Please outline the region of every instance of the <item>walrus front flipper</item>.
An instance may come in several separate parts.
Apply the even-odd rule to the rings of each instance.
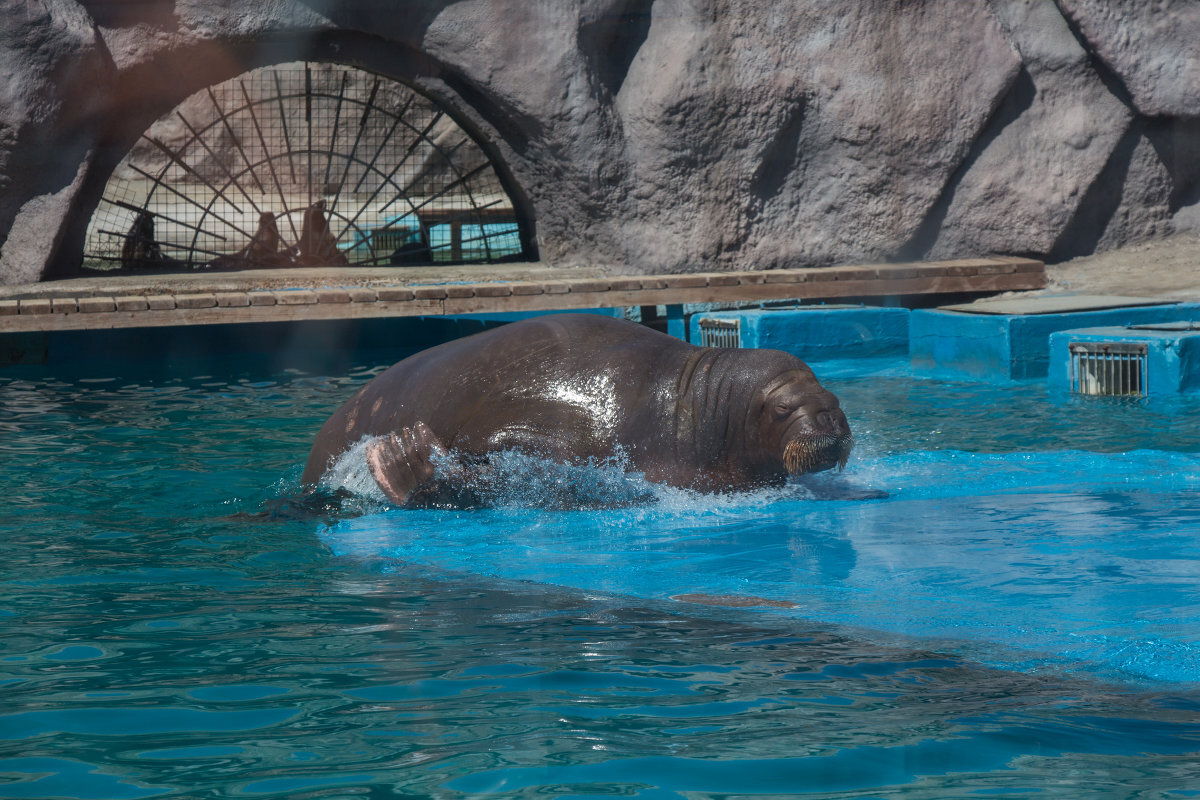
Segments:
[[[371,470],[371,476],[392,502],[399,506],[418,505],[414,500],[440,494],[436,490],[438,462],[450,458],[450,453],[423,421],[409,428],[401,428],[400,432],[386,434],[367,445],[367,468]]]
[[[890,495],[885,491],[855,486],[841,479],[815,475],[804,475],[794,480],[811,492],[814,500],[843,501],[886,499]]]

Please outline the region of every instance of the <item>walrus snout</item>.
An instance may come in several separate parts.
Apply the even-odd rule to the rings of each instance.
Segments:
[[[783,453],[783,463],[791,476],[826,470],[836,466],[839,471],[845,467],[854,443],[853,437],[849,434],[804,433],[788,441]]]

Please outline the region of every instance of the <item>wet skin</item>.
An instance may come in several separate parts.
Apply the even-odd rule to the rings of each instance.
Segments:
[[[780,351],[696,347],[637,324],[598,315],[577,315],[538,317],[440,345],[401,361],[367,384],[326,422],[316,438],[302,480],[314,485],[336,458],[366,436],[371,438],[366,457],[372,476],[396,505],[417,505],[435,480],[455,481],[465,469],[477,469],[491,452],[510,449],[572,464],[617,456],[652,482],[705,491],[741,490],[784,483],[788,475],[824,470],[844,463],[851,445],[849,426],[835,396],[823,388],[803,361]],[[434,462],[452,455],[462,466],[441,471],[435,479]]]

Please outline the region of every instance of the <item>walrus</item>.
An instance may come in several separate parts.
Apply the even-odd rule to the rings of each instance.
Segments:
[[[120,259],[122,268],[136,270],[182,269],[187,265],[181,261],[163,254],[161,245],[156,239],[154,214],[147,210],[140,210],[135,218],[129,230],[123,239]]]
[[[220,256],[209,262],[208,267],[214,270],[227,270],[292,266],[291,258],[286,249],[281,249],[282,241],[278,228],[275,214],[269,211],[261,211],[257,228],[249,243],[236,253]]]
[[[306,208],[303,216],[302,229],[299,242],[294,249],[293,260],[300,266],[342,266],[349,265],[346,257],[337,247],[336,239],[330,230],[325,214],[325,200],[319,200]]]
[[[269,211],[262,211],[260,215],[257,229],[245,251],[245,257],[252,264],[268,264],[275,266],[278,259],[281,243],[281,237],[278,228],[275,215]]]
[[[121,263],[124,268],[143,269],[157,266],[162,260],[161,248],[156,239],[154,216],[149,212],[143,209],[137,215],[123,240],[121,254]]]
[[[599,315],[569,314],[532,318],[436,346],[398,362],[363,387],[327,420],[317,435],[302,476],[303,483],[313,487],[339,456],[366,438],[366,464],[384,494],[397,506],[425,505],[473,471],[487,468],[488,455],[509,449],[569,464],[616,458],[652,482],[710,493],[783,484],[789,476],[843,466],[853,444],[849,425],[836,397],[819,384],[811,369],[798,358],[778,350],[697,347],[638,324]],[[453,459],[451,468],[435,468],[444,459]]]

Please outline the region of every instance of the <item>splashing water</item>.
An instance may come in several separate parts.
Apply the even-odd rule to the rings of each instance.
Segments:
[[[459,487],[456,506],[481,506],[500,509],[594,509],[654,503],[661,488],[648,482],[641,473],[633,470],[623,452],[605,459],[591,459],[579,464],[562,463],[513,450],[503,450],[488,455],[486,462],[467,458],[454,451],[433,455],[434,481],[450,481]],[[388,501],[370,473],[366,460],[366,451],[371,439],[367,436],[337,457],[321,480],[321,487],[331,491],[345,491],[370,503],[385,507]]]

